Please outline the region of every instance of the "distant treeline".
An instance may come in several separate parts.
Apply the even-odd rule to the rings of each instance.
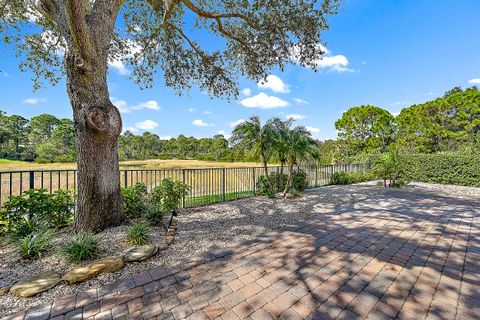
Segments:
[[[59,119],[52,115],[44,114],[28,119],[18,115],[7,116],[5,112],[0,111],[0,157],[7,158],[41,162],[71,162],[76,160],[75,135],[72,119]],[[211,138],[197,138],[181,135],[177,138],[172,138],[168,140],[162,140],[158,135],[148,132],[138,135],[127,131],[120,136],[119,143],[119,155],[121,160],[168,159],[190,159],[224,161],[253,161],[258,160],[251,153],[238,146],[232,147],[223,135],[216,135]]]
[[[372,105],[354,107],[347,110],[335,124],[338,134],[338,140],[329,140],[320,142],[320,154],[322,158],[322,163],[349,162],[364,161],[372,155],[383,153],[393,147],[398,148],[401,153],[414,154],[422,153],[429,154],[441,152],[458,153],[478,153],[480,149],[480,90],[475,86],[464,90],[458,86],[446,92],[443,97],[421,104],[413,105],[403,109],[396,117],[386,110]]]
[[[480,151],[480,92],[476,86],[465,90],[456,87],[447,92],[440,98],[421,104],[413,105],[402,110],[399,115],[395,116],[385,109],[369,105],[350,108],[334,123],[339,135],[337,140],[318,141],[320,164],[363,162],[372,155],[383,153],[393,146],[397,148],[403,153],[432,153],[445,152],[468,153]],[[46,114],[36,116],[29,120],[17,115],[8,116],[5,112],[0,111],[0,157],[42,162],[70,162],[76,160],[75,139],[72,119],[59,119],[52,115]],[[216,135],[211,138],[195,138],[182,135],[164,141],[157,135],[148,131],[138,136],[128,131],[119,136],[119,155],[121,160],[168,159],[190,159],[224,161],[260,161],[249,149],[239,144],[233,145],[222,135]],[[271,161],[279,161],[273,157]]]

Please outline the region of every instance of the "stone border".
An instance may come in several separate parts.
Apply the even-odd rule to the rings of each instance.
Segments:
[[[139,247],[133,247],[128,250],[123,255],[117,256],[109,256],[101,258],[80,266],[75,267],[62,276],[54,271],[47,271],[36,274],[32,277],[26,278],[8,287],[0,288],[0,297],[10,293],[20,297],[27,298],[48,290],[54,287],[63,281],[68,284],[72,284],[87,281],[101,274],[116,272],[124,267],[125,263],[129,263],[145,261],[158,253],[166,250],[174,241],[177,230],[178,221],[174,217],[164,237],[166,244],[160,244],[146,245],[142,247],[154,247],[147,255],[133,260],[124,258],[132,249]]]

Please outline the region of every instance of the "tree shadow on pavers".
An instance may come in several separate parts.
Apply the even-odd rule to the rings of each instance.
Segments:
[[[280,264],[294,269],[289,276],[276,282],[283,282],[284,286],[278,285],[280,291],[287,288],[308,292],[307,296],[318,302],[312,318],[336,318],[347,307],[360,314],[382,297],[398,275],[387,271],[376,278],[363,277],[358,271],[371,261],[360,258],[368,257],[409,270],[415,270],[411,279],[405,273],[404,287],[398,288],[405,294],[422,295],[416,288],[411,289],[420,274],[419,268],[427,267],[452,280],[453,284],[440,286],[437,294],[448,295],[459,291],[458,284],[461,279],[464,266],[463,260],[458,258],[467,251],[466,243],[469,239],[468,228],[473,217],[478,216],[478,212],[473,209],[479,205],[479,201],[460,200],[442,196],[422,195],[390,191],[361,201],[342,203],[333,213],[312,218],[302,225],[284,228],[282,232],[294,232],[307,236],[313,246],[306,250],[298,250],[291,254],[285,254]],[[346,255],[347,264],[328,269],[329,264],[316,266],[325,272],[312,272],[316,262],[315,258],[333,253]],[[432,236],[431,241],[425,242],[423,237],[418,239],[408,237],[410,229],[423,232],[423,236]],[[318,204],[306,201],[303,210],[314,210]],[[272,241],[281,242],[283,233],[279,232]],[[362,225],[354,224],[358,219],[367,219]],[[472,260],[471,268],[478,266],[478,262]],[[375,221],[378,225],[370,225],[368,219]],[[463,279],[470,284],[474,284],[473,279]],[[238,204],[241,210],[245,210],[244,204]],[[458,259],[448,260],[449,254]],[[262,207],[257,212],[269,210]],[[387,224],[377,223],[383,219]],[[454,240],[464,240],[460,244]],[[402,231],[406,231],[406,235],[402,236]],[[361,296],[354,296],[363,291]],[[439,238],[445,242],[437,242]],[[351,263],[359,259],[359,263]],[[285,248],[280,245],[279,250]],[[327,284],[322,288],[323,283]]]

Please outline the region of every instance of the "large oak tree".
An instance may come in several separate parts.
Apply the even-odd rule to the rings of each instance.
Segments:
[[[65,75],[67,80],[67,91],[73,110],[78,158],[78,201],[75,228],[97,231],[109,226],[121,223],[125,218],[122,209],[117,149],[117,141],[122,129],[122,122],[118,109],[110,102],[107,81],[108,64],[113,61],[129,63],[133,69],[130,78],[141,86],[151,86],[155,73],[161,73],[166,85],[174,88],[179,93],[194,85],[214,96],[237,96],[237,78],[244,77],[258,81],[266,76],[273,67],[282,67],[291,62],[314,68],[322,53],[320,31],[328,28],[326,17],[337,12],[337,0],[242,0],[238,1],[220,0],[36,0],[0,0],[0,31],[2,39],[18,49],[19,56],[25,58],[20,65],[22,70],[34,70],[35,88],[44,77],[54,83]],[[200,37],[205,29],[222,40],[201,44]]]

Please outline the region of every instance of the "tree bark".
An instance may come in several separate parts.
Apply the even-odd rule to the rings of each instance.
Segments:
[[[97,232],[109,227],[118,225],[125,221],[126,217],[123,211],[123,205],[120,186],[120,176],[118,160],[118,138],[122,129],[122,123],[119,111],[110,101],[107,83],[107,59],[97,59],[87,66],[80,66],[73,55],[69,55],[66,60],[67,72],[67,89],[73,110],[74,123],[77,147],[78,189],[77,208],[74,225],[75,231],[86,230]]]

